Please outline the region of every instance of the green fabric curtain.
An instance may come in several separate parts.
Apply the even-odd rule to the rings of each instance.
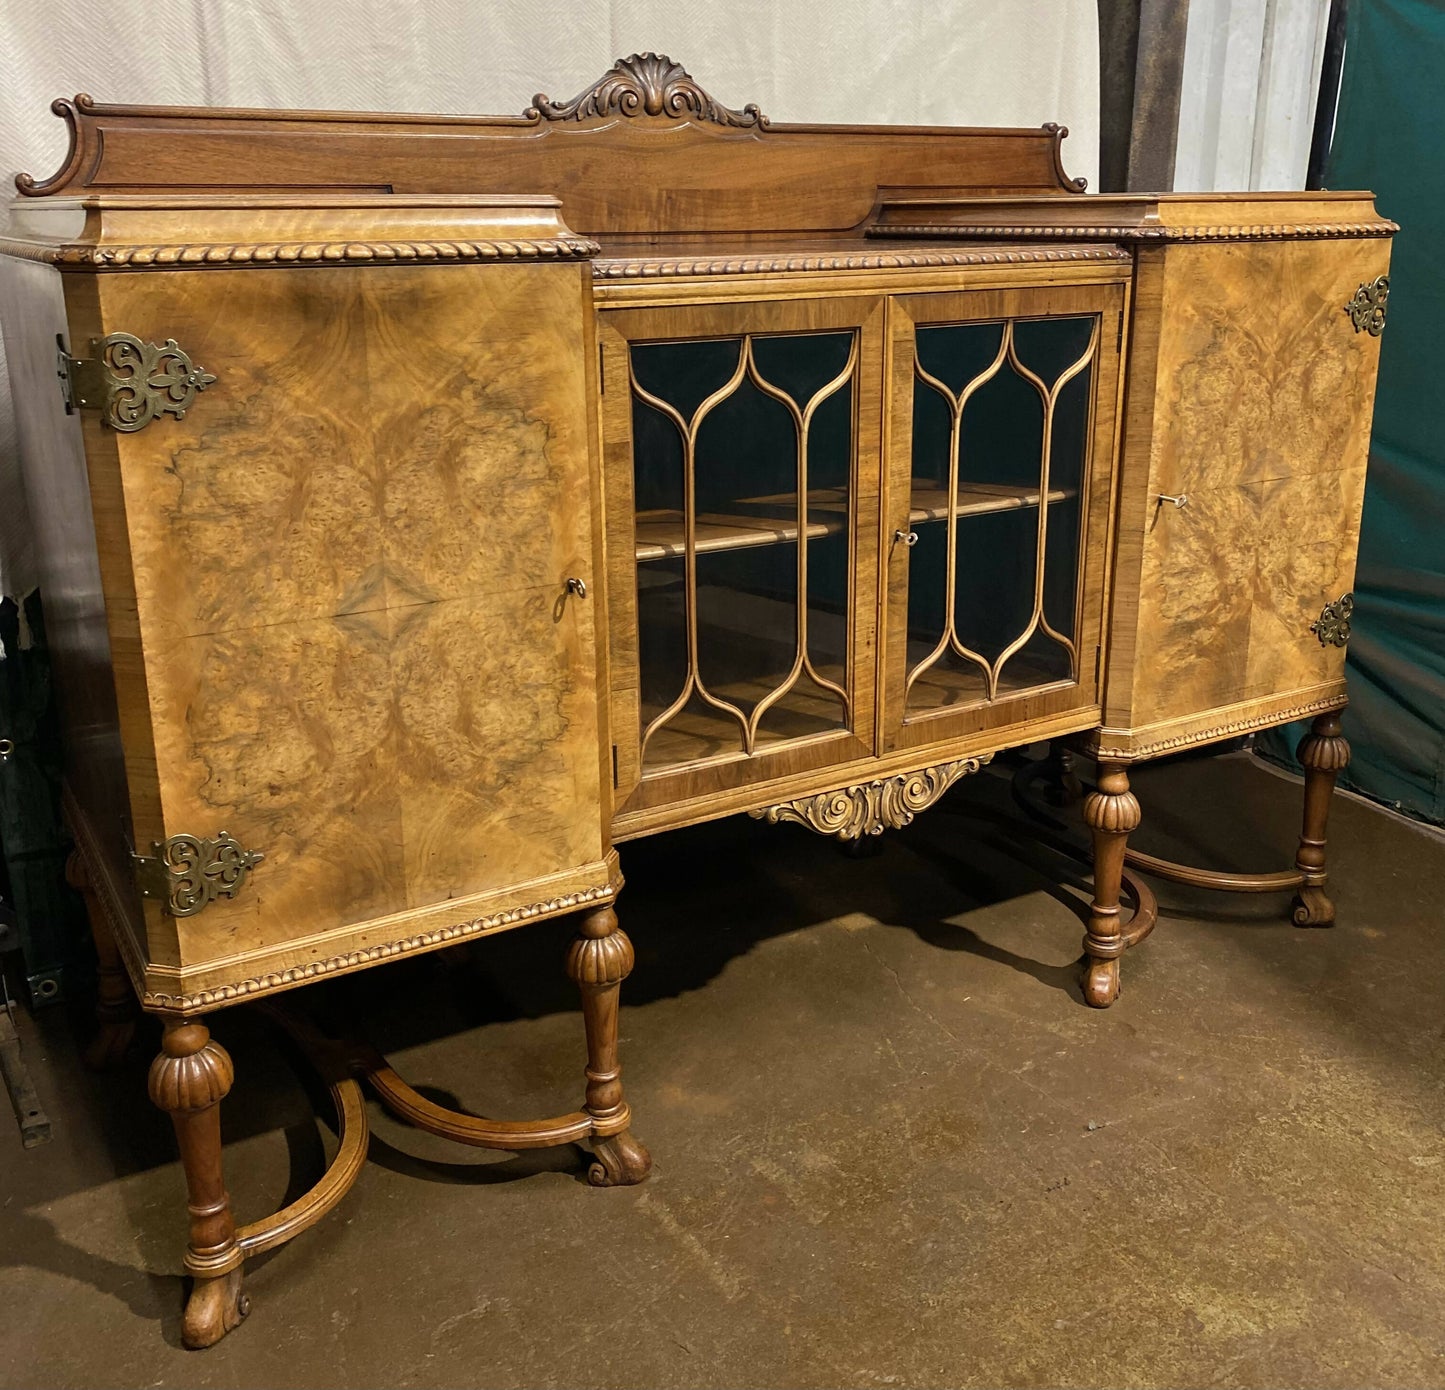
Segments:
[[[1445,824],[1445,355],[1439,344],[1445,324],[1445,17],[1445,0],[1351,0],[1338,117],[1328,164],[1327,186],[1334,189],[1373,189],[1379,211],[1402,225],[1393,247],[1387,324],[1384,333],[1347,667],[1351,702],[1345,725],[1354,753],[1344,784],[1423,820]],[[1291,759],[1299,730],[1274,731],[1260,743],[1265,756]]]

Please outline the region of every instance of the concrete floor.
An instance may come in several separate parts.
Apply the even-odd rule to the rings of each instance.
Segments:
[[[54,1142],[26,1153],[10,1124],[0,1124],[0,1383],[16,1386],[1440,1386],[1445,1383],[1444,842],[1352,800],[1336,798],[1332,836],[1340,927],[1308,932],[1287,925],[1283,898],[1222,897],[1161,885],[1162,926],[1125,964],[1123,998],[1105,1014],[1084,1007],[1077,986],[1079,875],[1035,846],[1016,849],[977,809],[1009,805],[1007,782],[989,772],[863,860],[801,830],[734,819],[625,848],[622,914],[640,961],[624,992],[624,1063],[638,1130],[657,1160],[653,1180],[636,1190],[590,1190],[575,1149],[517,1157],[458,1149],[373,1114],[371,1160],[347,1202],[321,1226],[249,1269],[252,1317],[214,1350],[189,1354],[178,1347],[184,1209],[167,1120],[144,1101],[145,1050],[122,1075],[86,1076],[64,1018],[52,1012],[27,1031],[28,1060],[55,1127]],[[402,1071],[484,1114],[543,1115],[576,1103],[581,1029],[560,965],[568,925],[547,924],[313,990],[315,1009],[359,1008]],[[1233,868],[1281,868],[1293,850],[1299,788],[1240,756],[1147,768],[1135,779],[1146,810],[1139,846]],[[256,1217],[311,1180],[329,1143],[266,1026],[236,1010],[214,1024],[237,1061],[238,1085],[225,1110],[230,1185],[241,1219]]]

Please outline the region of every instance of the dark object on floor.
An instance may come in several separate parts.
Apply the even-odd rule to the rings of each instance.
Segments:
[[[43,1109],[25,1063],[19,1037],[15,1029],[9,1006],[0,1009],[0,1070],[21,1131],[23,1146],[28,1150],[50,1141],[51,1136],[50,1122]]]
[[[21,642],[21,610],[12,599],[0,600],[0,642],[6,657],[0,664],[0,884],[8,883],[7,899],[14,905],[16,938],[22,960],[26,1001],[32,1009],[62,1002],[78,978],[82,996],[89,983],[90,956],[81,904],[62,879],[69,841],[60,817],[60,752],[50,668],[39,596],[32,594],[24,603],[25,646]]]

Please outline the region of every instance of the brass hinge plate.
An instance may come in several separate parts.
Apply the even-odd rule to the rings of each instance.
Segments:
[[[233,898],[252,868],[264,859],[263,853],[246,850],[235,838],[222,830],[214,840],[181,833],[152,844],[150,857],[132,853],[132,866],[141,896],[159,901],[167,914],[178,918],[193,915],[221,897]]]
[[[1344,306],[1344,310],[1349,316],[1354,330],[1357,334],[1363,331],[1375,337],[1381,336],[1386,319],[1390,284],[1388,275],[1381,275],[1371,282],[1362,282],[1353,296]]]
[[[114,333],[91,341],[91,357],[75,357],[67,351],[63,337],[57,334],[57,370],[68,415],[78,409],[100,409],[103,423],[120,432],[136,432],[165,413],[181,420],[198,395],[218,378],[195,365],[188,354],[171,338],[161,347],[125,333]]]
[[[1344,647],[1351,637],[1351,619],[1354,606],[1353,592],[1347,592],[1337,600],[1325,605],[1318,619],[1310,625],[1309,630],[1316,635],[1321,646]]]

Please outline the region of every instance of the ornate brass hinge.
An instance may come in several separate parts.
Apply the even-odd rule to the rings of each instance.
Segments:
[[[160,901],[168,914],[177,917],[191,916],[221,897],[234,897],[252,867],[264,860],[263,853],[246,850],[235,838],[222,830],[214,840],[181,833],[152,844],[150,857],[132,853],[132,863],[141,896]]]
[[[1344,306],[1344,310],[1349,316],[1356,333],[1366,331],[1372,336],[1380,336],[1385,324],[1390,284],[1389,277],[1383,275],[1368,283],[1361,283],[1351,300]]]
[[[1308,629],[1317,636],[1321,646],[1332,645],[1343,648],[1351,637],[1351,618],[1355,601],[1352,592],[1347,592],[1336,601],[1326,604],[1317,620]]]
[[[57,334],[58,368],[67,414],[83,408],[100,409],[104,423],[120,432],[136,432],[164,413],[182,419],[197,395],[218,378],[193,364],[188,354],[171,338],[161,347],[125,333],[113,333],[91,341],[92,358],[73,357],[66,349],[63,337]]]

